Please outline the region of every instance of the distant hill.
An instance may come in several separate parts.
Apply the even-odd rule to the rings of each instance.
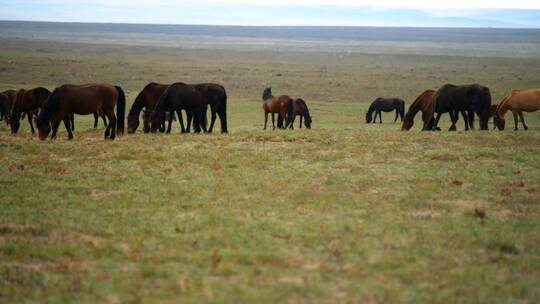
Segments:
[[[20,21],[0,21],[0,37],[13,37],[25,33],[39,36],[39,33],[71,33],[92,34],[97,33],[120,34],[155,34],[247,38],[260,38],[294,40],[326,40],[371,41],[423,42],[421,41],[436,42],[461,43],[467,42],[480,43],[540,43],[540,29],[445,28],[419,28],[397,27],[326,27],[310,26],[286,27],[282,26],[278,27],[213,26],[195,25],[165,25],[129,24],[72,23],[30,22]]]

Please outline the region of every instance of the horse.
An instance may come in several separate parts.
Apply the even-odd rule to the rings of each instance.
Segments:
[[[35,134],[35,130],[33,124],[33,117],[43,105],[49,97],[51,93],[48,89],[42,87],[38,87],[30,90],[19,90],[15,99],[12,105],[11,112],[10,124],[11,128],[11,133],[14,134],[18,133],[20,126],[20,122],[22,114],[25,113],[28,120],[29,126],[30,124],[32,134]]]
[[[396,98],[392,98],[388,99],[384,98],[377,98],[371,105],[366,115],[366,123],[372,123],[370,122],[376,123],[377,117],[378,115],[381,125],[382,123],[382,112],[389,112],[396,111],[396,115],[395,117],[394,124],[400,117],[403,122],[405,112],[405,103],[402,99]],[[375,116],[373,119],[373,112],[375,112]]]
[[[126,99],[124,91],[119,87],[106,84],[87,84],[85,85],[64,85],[55,89],[43,106],[42,110],[37,120],[37,124],[40,140],[45,140],[51,131],[51,126],[53,131],[51,138],[55,139],[60,122],[63,121],[67,131],[69,140],[73,139],[70,114],[87,115],[102,112],[107,116],[109,123],[105,131],[105,139],[115,140],[117,131],[119,135],[124,134],[124,127]],[[116,116],[114,110],[116,106]]]
[[[10,113],[12,106],[15,101],[17,95],[17,91],[15,90],[6,90],[8,91],[1,92],[0,95],[0,121],[4,120],[9,126],[10,122],[11,113],[10,115]]]
[[[438,90],[435,96],[436,102],[436,108],[437,116],[432,127],[433,131],[437,129],[441,117],[443,113],[449,113],[453,122],[451,129],[453,131],[458,118],[458,112],[461,112],[465,120],[466,130],[469,130],[469,117],[476,113],[480,118],[480,126],[481,130],[488,130],[489,111],[491,104],[491,94],[489,88],[477,84],[456,86],[450,84],[446,84]]]
[[[165,92],[170,85],[168,84],[161,84],[152,82],[144,87],[142,91],[138,95],[135,100],[129,112],[127,120],[128,120],[128,133],[131,134],[135,133],[138,128],[140,124],[139,117],[144,108],[143,119],[143,129],[144,133],[150,133],[150,128],[149,121],[147,117],[151,116],[160,96]],[[171,130],[171,126],[172,122],[170,122],[168,130]],[[164,127],[160,127],[161,130],[165,131]]]
[[[190,85],[182,83],[175,83],[168,88],[159,99],[152,116],[151,128],[151,132],[155,133],[165,118],[165,110],[175,111],[178,115],[181,127],[184,128],[183,119],[181,113],[182,109],[193,113],[194,125],[195,133],[200,133],[201,129],[206,133],[211,133],[218,115],[220,119],[222,133],[227,133],[227,95],[223,86],[216,84],[204,84]],[[212,118],[210,129],[207,129],[204,119],[204,112],[208,106],[210,106]]]
[[[412,103],[404,118],[402,126],[402,131],[408,131],[413,127],[416,114],[420,111],[422,112],[423,127],[422,130],[424,131],[431,130],[434,122],[434,116],[436,108],[436,102],[435,98],[436,90],[426,90]]]
[[[283,129],[283,120],[287,119],[287,114],[289,109],[289,104],[293,102],[293,101],[289,96],[285,95],[278,97],[273,96],[272,93],[271,88],[266,88],[263,93],[263,110],[265,114],[265,119],[264,130],[267,130],[268,114],[271,113],[272,115],[272,119],[273,129],[276,130],[275,121],[275,114],[278,114],[278,128]],[[290,124],[287,121],[286,125]]]
[[[503,100],[497,107],[495,115],[495,124],[499,130],[505,130],[505,113],[511,110],[514,117],[515,131],[519,130],[518,123],[520,119],[525,130],[529,129],[524,119],[523,112],[535,112],[540,110],[540,89],[532,89],[528,90],[514,90],[507,96]]]
[[[293,102],[288,103],[288,114],[289,122],[285,128],[290,127],[290,129],[294,129],[294,123],[296,116],[300,116],[300,121],[299,128],[302,128],[302,120],[304,120],[305,125],[307,129],[311,129],[312,118],[308,107],[306,103],[303,99],[297,99]]]

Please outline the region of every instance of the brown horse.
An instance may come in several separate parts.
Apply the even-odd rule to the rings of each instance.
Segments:
[[[70,114],[87,115],[102,112],[107,116],[109,123],[105,132],[105,139],[115,140],[117,129],[119,134],[123,134],[124,129],[125,103],[126,101],[124,91],[119,87],[106,84],[88,84],[86,85],[64,85],[55,89],[49,98],[45,103],[41,112],[37,120],[37,126],[39,130],[39,137],[42,141],[47,138],[51,130],[51,125],[53,132],[51,138],[55,138],[60,122],[63,121],[69,136],[69,139],[73,139],[71,123],[69,118]],[[116,106],[117,115],[113,112]]]
[[[496,109],[495,118],[495,124],[499,130],[505,130],[505,113],[511,110],[514,117],[515,127],[515,131],[519,130],[518,125],[520,119],[525,130],[529,130],[525,122],[523,112],[535,112],[540,110],[540,89],[533,89],[529,90],[517,90],[513,91],[507,96],[503,100]]]
[[[312,118],[308,107],[305,101],[301,99],[296,99],[295,101],[288,104],[288,114],[289,122],[285,128],[290,127],[290,129],[294,129],[294,123],[296,116],[300,116],[300,121],[299,128],[302,128],[302,120],[304,120],[305,125],[307,129],[311,129]]]
[[[12,135],[18,133],[20,126],[21,115],[25,112],[30,126],[32,134],[35,134],[35,130],[33,124],[33,117],[42,106],[49,97],[51,93],[50,91],[42,87],[38,87],[30,90],[20,90],[17,94],[15,101],[12,105],[11,112],[11,116],[10,123]]]
[[[0,94],[0,121],[4,120],[9,126],[10,122],[10,119],[11,113],[10,113],[12,106],[15,101],[17,95],[17,91],[13,90],[8,90],[1,93]]]
[[[434,122],[434,116],[436,108],[436,102],[435,98],[436,91],[432,90],[427,90],[420,95],[411,105],[408,111],[405,116],[402,127],[402,130],[407,131],[413,127],[416,114],[420,111],[422,112],[423,127],[422,130],[424,131],[431,130]]]
[[[264,130],[267,130],[268,114],[271,113],[272,115],[272,121],[274,131],[275,129],[275,114],[278,114],[278,128],[283,129],[283,121],[287,119],[288,107],[293,101],[289,96],[283,95],[279,97],[272,96],[271,88],[266,88],[263,93],[263,108],[265,115],[265,119]]]
[[[128,133],[131,134],[135,133],[138,128],[140,124],[139,117],[144,108],[145,115],[149,115],[153,112],[156,105],[160,96],[165,92],[170,85],[166,84],[150,83],[142,90],[136,98],[129,112],[128,117]],[[148,119],[143,119],[143,130],[146,134],[150,132],[150,125]],[[169,129],[171,129],[171,122],[169,125]]]

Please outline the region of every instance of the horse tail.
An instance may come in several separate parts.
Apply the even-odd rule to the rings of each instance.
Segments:
[[[399,112],[400,116],[402,120],[404,119],[405,115],[405,101],[401,100],[400,99]]]
[[[117,131],[120,135],[124,134],[125,122],[126,99],[126,98],[125,94],[122,88],[118,86],[115,86],[116,89],[118,93],[117,106]]]
[[[36,126],[40,129],[44,127],[49,123],[54,113],[60,111],[60,93],[57,87],[52,93],[44,104],[43,108],[38,117],[36,121]]]
[[[297,101],[299,102],[303,105],[304,111],[303,109],[304,120],[307,121],[312,122],[312,120],[309,109],[306,102],[304,100],[300,99]]]
[[[296,102],[291,99],[289,99],[289,101],[287,104],[287,125],[284,127],[286,128],[289,126],[292,121],[293,117],[295,116],[294,109],[294,103]]]
[[[226,91],[224,87],[222,87],[223,91],[223,94],[221,102],[219,103],[218,110],[218,114],[220,117],[222,133],[228,133],[227,118],[227,110],[228,96]]]

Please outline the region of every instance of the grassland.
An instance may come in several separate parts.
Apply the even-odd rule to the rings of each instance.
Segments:
[[[0,123],[0,303],[187,303],[192,302],[389,303],[393,302],[538,303],[540,292],[540,114],[525,115],[532,130],[525,132],[506,131],[439,133],[401,132],[387,114],[383,125],[365,125],[362,118],[368,102],[378,96],[401,96],[409,102],[423,90],[446,82],[463,83],[478,82],[490,86],[497,101],[512,88],[536,87],[540,81],[540,59],[520,56],[483,57],[437,54],[377,54],[318,51],[314,52],[161,47],[33,41],[3,39],[0,48],[0,89],[102,81],[123,85],[131,102],[147,81],[220,82],[227,86],[230,97],[230,135],[189,135],[149,136],[140,133],[111,142],[102,141],[102,130],[92,130],[90,119],[78,117],[74,142],[68,142],[62,129],[58,140],[40,142],[23,123],[20,135],[11,136],[7,127]],[[314,116],[314,130],[262,131],[261,89],[271,84],[276,94],[286,93],[307,98]]]

